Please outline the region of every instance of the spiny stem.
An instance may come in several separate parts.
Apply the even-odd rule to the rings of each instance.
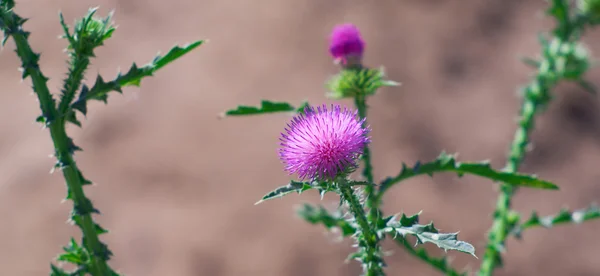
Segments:
[[[62,170],[70,194],[74,204],[73,216],[81,219],[75,223],[81,228],[83,235],[84,245],[90,254],[91,262],[92,275],[104,276],[109,274],[109,269],[106,263],[109,254],[105,245],[100,242],[96,229],[96,226],[90,213],[95,212],[90,200],[86,197],[83,188],[83,180],[70,151],[69,139],[65,130],[65,121],[61,118],[50,125],[50,131],[57,154],[57,158]]]
[[[24,72],[23,77],[31,76],[34,90],[39,100],[45,123],[49,128],[59,166],[62,170],[71,198],[74,203],[73,217],[77,219],[76,223],[82,229],[84,245],[90,254],[91,262],[90,273],[95,276],[104,276],[109,275],[109,269],[106,263],[106,248],[99,240],[91,214],[94,210],[90,201],[86,197],[83,191],[83,178],[77,168],[72,156],[72,143],[65,130],[65,122],[63,118],[57,118],[57,111],[55,102],[47,86],[47,78],[40,72],[38,61],[39,55],[33,52],[27,40],[28,33],[23,30],[21,24],[25,21],[13,12],[12,7],[2,4],[0,8],[0,26],[4,32],[12,37],[16,45],[16,51],[22,62]]]
[[[375,189],[375,185],[367,185],[364,190],[366,195],[366,200],[365,205],[369,210],[367,218],[373,225],[378,225],[379,221],[382,216],[382,212],[379,208],[383,196],[383,192]],[[436,269],[441,270],[449,275],[462,275],[457,272],[447,265],[442,268],[437,264],[435,259],[431,258],[427,258],[417,253],[417,251],[411,246],[404,246],[409,253],[419,258]],[[369,183],[374,183],[373,170],[371,160],[370,148],[366,146],[362,158],[365,167],[363,171],[363,175]],[[354,97],[355,105],[358,109],[358,113],[361,118],[366,118],[367,112],[366,95],[359,93]],[[365,120],[363,128],[367,126],[367,121]],[[403,245],[407,245],[405,240],[402,238],[404,241]]]
[[[73,100],[78,89],[83,79],[84,74],[90,62],[90,60],[88,56],[77,53],[73,53],[71,56],[71,61],[69,71],[69,77],[65,80],[63,90],[62,92],[63,94],[61,101],[60,101],[58,110],[59,116],[63,116],[69,109],[70,105]]]
[[[378,243],[379,239],[372,227],[369,223],[365,214],[363,208],[351,187],[344,181],[340,181],[339,186],[342,198],[347,204],[358,225],[359,235],[358,234],[359,244],[363,242],[366,255],[363,261],[365,276],[380,276],[385,275],[382,268],[382,261],[379,255],[380,248]]]
[[[502,183],[494,214],[494,221],[488,235],[488,242],[479,273],[480,276],[488,276],[493,274],[493,271],[499,262],[500,254],[502,252],[507,235],[513,225],[508,220],[508,216],[511,206],[511,198],[514,193],[515,189],[506,183]],[[536,114],[540,106],[547,104],[532,96],[531,90],[526,90],[523,104],[520,113],[519,127],[516,132],[511,147],[510,155],[505,170],[512,173],[517,171],[525,155],[530,133],[533,129]],[[538,75],[538,78],[528,87],[534,87],[543,82],[544,76]],[[548,94],[550,87],[546,86],[543,93]]]
[[[520,165],[525,156],[530,134],[534,127],[535,115],[551,101],[550,93],[556,84],[564,78],[556,68],[556,61],[561,55],[560,51],[563,45],[577,38],[584,26],[580,16],[571,17],[568,10],[569,4],[563,0],[554,0],[551,10],[559,8],[567,10],[555,14],[558,24],[554,31],[555,36],[552,43],[543,45],[543,59],[540,63],[535,79],[524,89],[524,97],[520,112],[519,125],[511,145],[510,153],[505,170],[509,172],[517,172]],[[491,276],[495,268],[499,266],[506,239],[518,221],[511,219],[511,199],[516,189],[508,184],[502,183],[494,214],[494,221],[488,235],[488,241],[482,263],[479,272],[479,276]]]

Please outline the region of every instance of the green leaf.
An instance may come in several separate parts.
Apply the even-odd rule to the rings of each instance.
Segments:
[[[441,172],[455,172],[460,177],[465,174],[469,174],[487,178],[496,181],[500,181],[515,186],[520,186],[533,188],[557,190],[558,188],[555,184],[539,179],[534,176],[498,171],[491,168],[489,162],[467,163],[456,162],[455,156],[442,153],[437,159],[431,162],[423,164],[419,162],[413,167],[409,168],[404,165],[400,173],[394,177],[389,177],[383,181],[380,186],[380,192],[384,192],[395,184],[412,177],[425,174],[430,175]]]
[[[430,256],[424,248],[416,248],[412,246],[404,236],[400,235],[395,235],[394,239],[397,243],[401,245],[412,255],[422,260],[441,272],[448,276],[465,276],[469,275],[466,272],[460,273],[453,269],[450,265],[447,258],[445,257],[438,258]]]
[[[263,196],[261,200],[255,203],[255,205],[259,204],[267,200],[268,200],[281,197],[287,194],[294,192],[301,193],[307,190],[309,190],[313,188],[313,187],[310,183],[306,182],[302,182],[290,181],[290,182],[287,186],[282,186],[270,192],[264,196]]]
[[[571,21],[570,16],[571,18],[569,7],[569,1],[559,0],[551,0],[551,6],[547,9],[546,14],[550,15],[556,19],[556,23],[557,25],[553,31],[554,35],[558,37],[564,37],[568,33],[571,26]]]
[[[568,1],[560,0],[550,0],[551,4],[550,6],[546,11],[547,14],[553,16],[560,23],[564,23],[569,21],[569,5]]]
[[[151,76],[158,70],[196,48],[200,46],[204,41],[200,40],[182,47],[176,46],[171,49],[165,56],[158,56],[151,62],[143,67],[139,67],[134,63],[126,74],[122,75],[120,72],[114,80],[107,82],[100,76],[98,76],[93,86],[89,88],[85,85],[82,87],[79,98],[72,104],[72,108],[79,110],[85,115],[87,111],[87,100],[98,100],[106,102],[107,100],[107,93],[111,91],[122,93],[122,87],[129,86],[139,86],[143,78]]]
[[[52,264],[51,265],[51,272],[50,276],[70,276],[72,275],[68,273]]]
[[[150,65],[153,65],[154,71],[158,70],[168,64],[188,53],[199,46],[205,41],[199,40],[187,45],[182,47],[176,46],[171,49],[165,56],[158,55],[153,61]]]
[[[94,223],[94,224],[95,230],[97,235],[100,235],[103,234],[110,232],[99,225],[100,224]]]
[[[407,218],[403,213],[401,219],[398,221],[392,220],[388,223],[388,227],[384,230],[387,232],[400,235],[404,237],[408,234],[415,236],[417,239],[417,245],[422,244],[427,242],[435,244],[446,251],[449,250],[454,250],[467,253],[477,258],[475,254],[475,248],[470,244],[466,242],[458,240],[458,233],[439,233],[438,229],[436,229],[432,223],[425,225],[418,224],[418,214]]]
[[[344,219],[343,215],[339,212],[331,213],[321,206],[315,207],[309,204],[303,204],[301,208],[297,211],[298,215],[308,222],[312,224],[323,224],[329,231],[333,228],[338,228],[341,232],[344,237],[351,236],[355,234],[356,230],[349,222]]]
[[[70,33],[70,31],[69,27],[65,22],[62,12],[59,12],[59,19],[61,26],[63,29],[64,34],[62,38],[66,38],[68,41],[70,45],[75,45],[76,42],[75,41],[73,37]]]
[[[72,237],[68,246],[63,248],[65,252],[57,257],[57,260],[70,263],[77,265],[82,265],[86,264],[89,260],[88,254],[85,248],[81,247]]]
[[[72,123],[77,126],[80,127],[82,126],[80,121],[76,118],[76,114],[74,112],[70,112],[66,114],[65,115],[65,120],[68,122]]]
[[[568,209],[561,209],[557,214],[543,217],[539,217],[539,215],[534,211],[528,220],[523,223],[518,225],[513,229],[512,233],[519,238],[520,238],[522,231],[523,231],[529,228],[540,226],[546,228],[551,228],[556,225],[573,223],[574,224],[580,224],[586,221],[600,218],[600,209],[597,205],[592,205],[587,208],[573,211],[569,211]]]
[[[296,107],[296,113],[300,113],[304,111],[305,111],[305,110],[309,105],[308,101],[303,102],[297,109]]]
[[[308,106],[307,102],[303,103],[300,107],[296,107],[286,102],[275,102],[266,100],[262,100],[259,107],[239,105],[236,109],[226,110],[220,117],[231,116],[241,116],[263,114],[269,113],[286,112],[299,112],[303,111],[306,106]]]
[[[307,190],[314,189],[318,190],[322,196],[327,192],[335,191],[335,188],[331,184],[324,182],[298,182],[292,180],[288,185],[282,186],[272,191],[265,195],[262,199],[255,203],[255,205],[259,204],[267,200],[281,197],[290,193],[296,192],[299,194]]]
[[[14,0],[0,0],[0,6],[5,9],[8,10],[12,9],[15,5],[15,4]]]

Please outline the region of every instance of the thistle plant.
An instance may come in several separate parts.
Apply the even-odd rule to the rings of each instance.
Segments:
[[[453,154],[441,153],[434,161],[418,162],[412,166],[401,164],[399,174],[376,181],[371,160],[367,99],[376,95],[379,88],[386,87],[397,89],[400,83],[387,79],[382,68],[375,69],[365,66],[362,60],[367,46],[357,26],[347,23],[335,26],[331,34],[329,52],[341,71],[326,82],[327,97],[334,99],[353,99],[354,109],[335,104],[329,107],[320,104],[312,105],[306,102],[296,105],[285,102],[263,100],[260,106],[241,106],[224,112],[223,116],[243,116],[284,112],[293,116],[281,137],[279,156],[284,164],[284,170],[291,174],[297,173],[298,178],[266,194],[256,204],[289,194],[315,190],[322,196],[327,192],[339,195],[339,211],[332,212],[323,207],[304,204],[297,213],[310,224],[320,224],[354,240],[357,250],[348,257],[362,264],[362,275],[386,275],[386,264],[380,243],[387,238],[392,239],[409,253],[446,275],[465,275],[469,273],[456,270],[445,257],[439,258],[433,257],[419,244],[432,243],[444,250],[456,250],[482,259],[478,274],[482,276],[492,275],[502,264],[502,255],[506,253],[505,240],[512,236],[520,239],[522,231],[539,226],[549,228],[557,224],[578,223],[600,217],[600,211],[595,205],[576,211],[562,210],[555,215],[540,217],[535,211],[528,219],[511,207],[512,196],[521,188],[548,190],[558,190],[558,185],[518,171],[530,143],[529,137],[535,126],[535,117],[552,102],[552,89],[562,81],[573,81],[589,91],[595,91],[593,85],[585,80],[584,76],[591,66],[590,57],[580,41],[583,32],[600,22],[600,0],[580,0],[576,6],[566,0],[550,0],[547,14],[555,19],[556,26],[549,35],[539,35],[542,51],[539,59],[525,59],[526,64],[533,66],[536,72],[530,83],[521,89],[523,98],[516,133],[511,144],[506,167],[502,169],[492,168],[488,161],[470,162],[459,162]],[[385,214],[381,209],[386,192],[399,183],[416,176],[437,174],[450,171],[460,176],[475,175],[498,187],[499,193],[492,227],[489,231],[483,254],[476,254],[473,244],[459,239],[457,232],[441,233],[432,223],[420,224],[419,214]],[[416,238],[416,246],[409,241],[409,236]],[[360,174],[354,172],[362,166]],[[445,224],[446,229],[453,227]]]
[[[201,45],[201,40],[182,47],[173,47],[165,56],[158,56],[145,66],[139,67],[134,63],[125,74],[120,73],[113,79],[107,82],[101,76],[97,76],[95,82],[91,85],[84,83],[85,73],[94,56],[94,50],[102,45],[115,31],[110,15],[104,18],[95,17],[97,9],[92,9],[82,18],[77,20],[72,30],[66,23],[61,13],[60,23],[64,32],[62,37],[67,41],[68,71],[58,98],[49,89],[47,85],[48,78],[43,74],[39,65],[40,55],[33,50],[28,42],[29,33],[22,28],[26,20],[14,12],[15,2],[11,0],[0,0],[0,29],[3,33],[2,47],[11,37],[16,47],[16,52],[22,63],[22,79],[30,78],[40,105],[41,114],[36,120],[48,129],[54,146],[54,156],[57,160],[54,168],[62,172],[67,188],[66,200],[72,201],[73,205],[69,220],[81,230],[81,240],[72,239],[57,259],[60,265],[51,265],[50,275],[57,276],[77,275],[110,276],[119,275],[108,263],[112,255],[107,245],[100,240],[99,236],[108,232],[94,220],[93,215],[101,213],[84,192],[84,186],[92,184],[90,180],[86,179],[76,163],[74,153],[81,150],[67,134],[67,125],[72,124],[81,127],[81,123],[77,118],[77,112],[86,115],[88,102],[95,100],[107,102],[108,92],[115,91],[121,93],[125,86],[139,86],[142,79],[152,75],[161,68]],[[61,267],[64,262],[74,266],[73,271],[67,271]]]

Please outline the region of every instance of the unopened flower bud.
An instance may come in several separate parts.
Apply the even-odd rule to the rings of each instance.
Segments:
[[[359,66],[361,65],[365,44],[358,29],[354,24],[346,23],[335,26],[331,34],[329,50],[330,53],[336,61],[341,63],[343,67],[355,66]]]

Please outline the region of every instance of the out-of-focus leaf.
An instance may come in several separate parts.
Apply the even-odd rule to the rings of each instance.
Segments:
[[[332,213],[328,211],[322,206],[315,207],[309,204],[303,204],[301,208],[298,211],[298,215],[308,222],[312,224],[322,224],[329,230],[333,228],[338,228],[341,232],[344,237],[350,236],[356,233],[356,229],[347,221],[343,217],[343,215],[338,212]]]
[[[431,162],[422,164],[419,161],[414,167],[410,168],[404,164],[400,173],[394,177],[389,177],[382,182],[379,191],[384,192],[396,183],[415,176],[426,174],[431,176],[435,173],[444,172],[454,172],[461,176],[465,174],[475,175],[487,178],[496,181],[500,181],[515,186],[520,186],[533,188],[557,190],[558,188],[555,184],[536,178],[535,176],[499,171],[492,169],[489,162],[467,163],[457,162],[454,156],[442,153],[437,159]]]
[[[518,225],[513,229],[512,233],[519,239],[523,230],[534,227],[539,226],[546,228],[551,228],[556,225],[573,223],[571,224],[579,224],[589,220],[596,219],[600,218],[600,209],[597,205],[592,205],[587,208],[573,211],[569,211],[568,209],[561,209],[557,214],[541,217],[534,211],[528,220]]]
[[[308,106],[307,101],[298,107],[294,107],[294,106],[286,102],[277,102],[265,100],[262,100],[260,106],[257,107],[253,106],[249,106],[241,105],[234,109],[228,110],[223,113],[220,117],[229,116],[242,116],[264,114],[270,113],[287,112],[299,112],[303,111],[306,106]]]

